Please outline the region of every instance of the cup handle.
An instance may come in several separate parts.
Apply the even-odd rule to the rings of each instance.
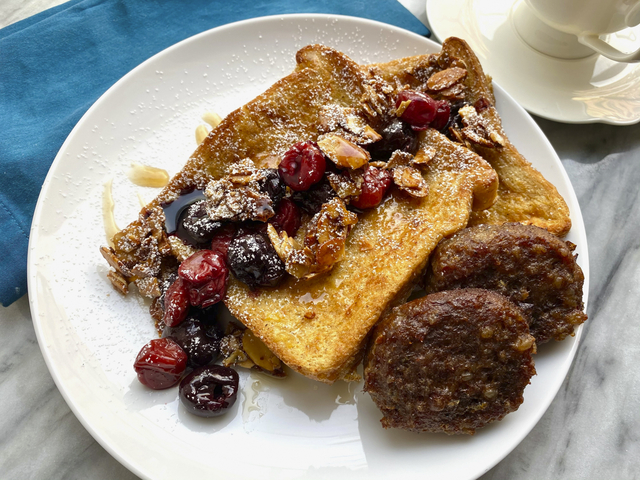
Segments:
[[[640,48],[633,52],[629,53],[625,53],[613,47],[599,38],[597,35],[578,35],[578,40],[580,43],[589,47],[602,55],[619,62],[640,62]]]

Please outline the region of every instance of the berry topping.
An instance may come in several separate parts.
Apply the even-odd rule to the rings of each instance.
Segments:
[[[187,362],[187,355],[175,341],[169,338],[153,339],[143,347],[138,354],[134,363],[134,368],[140,382],[148,387],[156,390],[165,389],[177,384],[186,368]]]
[[[188,243],[194,246],[199,246],[208,243],[222,226],[221,222],[212,220],[208,215],[205,207],[206,203],[203,199],[193,204],[183,211],[180,217],[177,231],[177,235]]]
[[[301,225],[301,212],[294,202],[288,198],[283,198],[276,209],[275,216],[270,221],[278,232],[285,231],[290,237],[294,237]]]
[[[284,277],[286,273],[284,264],[276,252],[268,237],[260,231],[248,231],[241,233],[233,239],[228,249],[227,259],[231,272],[241,281],[253,288],[261,286],[274,286]]]
[[[380,132],[382,139],[369,145],[368,149],[373,159],[378,160],[387,161],[394,152],[398,150],[412,154],[415,154],[418,148],[418,140],[416,135],[412,128],[408,124],[403,122],[399,118],[394,118],[390,123],[383,128]]]
[[[429,96],[425,94],[410,90],[404,90],[398,94],[395,105],[401,119],[409,123],[414,130],[418,131],[427,129],[436,116],[437,102]]]
[[[218,358],[220,351],[220,344],[221,336],[215,328],[205,325],[205,323],[198,319],[193,317],[189,317],[177,327],[165,329],[163,336],[173,339],[184,351],[188,358],[188,366],[194,368],[206,365],[214,361]]]
[[[271,198],[273,205],[277,205],[286,193],[286,186],[279,173],[278,169],[272,168],[267,168],[263,170],[264,176],[259,182],[259,188]]]
[[[228,248],[230,243],[234,237],[237,229],[237,225],[233,223],[226,223],[218,230],[213,238],[212,238],[210,250],[221,254],[223,258],[226,258]]]
[[[278,167],[279,172],[281,177],[290,188],[295,191],[303,191],[307,190],[314,184],[320,181],[323,177],[326,167],[326,163],[325,158],[322,152],[315,143],[309,141],[297,143],[286,152]]]
[[[441,131],[446,128],[449,123],[450,113],[451,108],[449,102],[446,100],[441,100],[436,102],[437,104],[435,116],[430,126],[435,129]]]
[[[393,179],[391,171],[374,167],[368,166],[363,176],[362,192],[356,199],[351,201],[351,205],[360,209],[366,209],[375,207],[379,205],[391,186]]]
[[[186,281],[192,286],[198,286],[208,282],[217,277],[225,273],[224,261],[220,254],[209,250],[200,250],[183,261],[180,265],[178,272],[180,278]]]
[[[236,371],[228,367],[217,365],[211,365],[198,368],[185,377],[180,384],[179,395],[181,402],[188,412],[203,417],[214,417],[225,413],[236,402],[239,385],[239,377]]]
[[[163,321],[167,326],[172,327],[179,325],[186,317],[189,309],[189,286],[183,279],[178,278],[171,284],[165,293],[164,302],[164,312]]]
[[[324,180],[313,186],[308,190],[304,192],[296,192],[292,195],[292,199],[299,205],[304,212],[310,215],[314,215],[319,212],[323,204],[328,202],[337,196],[336,192],[328,181]]]
[[[178,270],[179,277],[188,285],[189,301],[191,305],[205,308],[219,302],[224,296],[226,289],[226,280],[228,276],[228,269],[223,257],[220,253],[209,250],[200,250],[182,262]]]

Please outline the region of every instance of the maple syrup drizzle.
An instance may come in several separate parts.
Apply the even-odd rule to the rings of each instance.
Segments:
[[[170,178],[168,173],[166,170],[137,163],[132,163],[131,168],[127,173],[129,180],[136,185],[144,187],[162,188],[168,184]]]
[[[102,208],[104,228],[108,244],[113,247],[112,239],[115,234],[120,231],[115,221],[114,212],[114,203],[112,195],[112,179],[109,179],[104,185],[102,200]]]

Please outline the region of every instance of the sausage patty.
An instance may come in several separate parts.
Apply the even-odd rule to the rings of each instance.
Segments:
[[[442,240],[433,252],[425,281],[425,289],[429,293],[451,289],[477,287],[496,291],[508,297],[521,308],[529,323],[530,329],[538,345],[553,339],[562,340],[568,335],[573,335],[575,328],[587,319],[582,298],[584,275],[573,254],[575,246],[538,227],[516,223],[500,225],[480,225],[462,230],[448,239]]]
[[[516,410],[523,401],[523,392],[535,370],[532,355],[535,351],[535,341],[519,308],[502,295],[484,289],[460,289],[431,294],[395,308],[374,328],[365,356],[365,389],[385,416],[381,421],[385,428],[393,427],[420,432],[436,432],[473,434],[475,430]]]

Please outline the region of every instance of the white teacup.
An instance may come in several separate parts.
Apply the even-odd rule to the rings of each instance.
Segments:
[[[578,42],[592,50],[614,60],[624,62],[635,62],[640,61],[640,48],[631,53],[622,52],[601,39],[600,36],[617,32],[629,27],[634,27],[640,24],[640,0],[524,0],[537,19],[556,31],[575,36]],[[539,48],[535,43],[554,35],[546,31],[538,39],[532,38],[531,32],[541,30],[533,25],[536,19],[528,18],[527,9],[521,8],[516,20],[516,24],[519,32],[524,33],[525,39],[536,48]]]

